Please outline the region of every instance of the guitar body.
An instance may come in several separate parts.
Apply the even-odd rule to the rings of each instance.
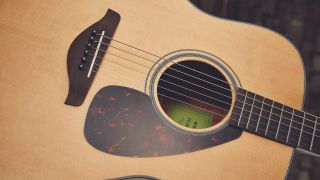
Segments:
[[[293,148],[243,131],[240,137],[220,145],[192,152],[158,157],[135,157],[116,155],[99,151],[90,144],[84,134],[85,122],[89,107],[97,93],[104,87],[113,86],[126,87],[150,95],[146,90],[148,70],[120,59],[113,59],[117,62],[136,70],[145,71],[145,75],[108,61],[103,61],[82,105],[74,107],[64,104],[68,93],[69,82],[67,68],[67,57],[69,46],[76,36],[103,16],[109,8],[120,14],[121,19],[113,38],[161,56],[182,49],[194,49],[206,51],[221,59],[232,68],[244,88],[301,110],[304,98],[304,68],[298,52],[287,40],[275,33],[263,28],[247,24],[230,21],[210,16],[198,10],[189,2],[185,0],[138,1],[122,0],[99,0],[95,1],[81,0],[75,2],[67,1],[49,1],[14,0],[0,2],[1,17],[0,34],[2,42],[1,52],[0,89],[1,93],[0,112],[0,145],[0,176],[5,179],[104,179],[138,175],[150,176],[161,179],[284,179],[289,169],[293,152]],[[126,53],[117,52],[124,57],[128,57]],[[107,53],[105,59],[114,58]]]

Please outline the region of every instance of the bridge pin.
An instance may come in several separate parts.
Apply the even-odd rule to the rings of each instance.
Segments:
[[[82,57],[81,62],[86,63],[87,61],[88,60],[84,57]]]
[[[79,67],[80,70],[83,71],[85,70],[85,65],[84,64],[80,64]]]

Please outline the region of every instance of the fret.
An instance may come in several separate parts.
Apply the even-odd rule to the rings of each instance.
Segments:
[[[267,124],[267,128],[265,132],[265,136],[267,136],[269,127],[270,121],[272,114],[272,112],[274,108],[273,107],[274,101],[272,101],[270,114],[269,115]]]
[[[283,107],[280,121],[279,130],[279,136],[278,140],[283,143],[285,143],[287,142],[287,138],[289,133],[289,127],[291,122],[292,114],[293,109],[285,105],[283,105]]]
[[[263,109],[265,101],[265,97],[262,98],[264,99],[260,102],[262,102],[261,109],[259,115],[257,124],[255,130],[255,132],[257,132],[260,122],[260,121],[262,114]]]
[[[313,139],[314,139],[312,145],[313,143],[312,149],[311,153],[312,152],[319,154],[320,154],[320,118],[317,118],[316,125],[316,127]]]
[[[272,105],[272,109],[269,121],[268,129],[267,134],[268,137],[275,138],[277,133],[277,129],[279,124],[281,111],[283,105],[279,103],[274,101]]]
[[[234,101],[234,105],[231,116],[230,124],[239,128],[281,143],[286,144],[292,147],[296,147],[320,155],[320,119],[313,115],[287,106],[267,98],[239,88],[237,91],[236,100]]]
[[[302,127],[300,131],[298,143],[298,147],[300,147],[302,134],[304,126],[305,117],[305,113],[303,113],[303,115],[302,126],[301,124]]]
[[[240,118],[238,122],[238,126],[239,126],[243,117],[243,115],[245,104],[247,99],[247,95],[248,91],[247,92],[246,90],[245,95],[242,108],[241,109]]]
[[[268,120],[269,115],[270,117],[271,111],[271,105],[273,101],[267,98],[265,98],[264,101],[263,108],[262,106],[262,111],[261,113],[259,126],[257,130],[257,133],[263,135],[261,134],[265,134],[267,128]]]
[[[240,120],[240,114],[242,109],[236,106],[234,106],[231,119],[231,123],[234,125],[237,125],[239,120]]]
[[[239,119],[240,121],[240,117],[242,110],[242,109],[244,102],[246,92],[240,88],[237,91],[236,99],[234,103],[233,112],[232,110],[231,124],[236,125],[238,125]]]
[[[291,141],[293,145],[294,146],[298,146],[299,142],[300,136],[299,136],[302,129],[302,125],[303,119],[302,117],[304,117],[304,113],[295,109],[293,111],[293,116],[290,130],[289,141]]]
[[[244,103],[244,106],[242,114],[240,118],[240,122],[239,127],[246,128],[248,123],[252,108],[253,104],[253,100],[254,94],[248,91],[247,93],[247,97]]]
[[[249,114],[248,120],[246,124],[246,129],[248,129],[248,128],[252,114],[254,114],[252,112],[255,100],[256,96],[256,94],[253,94],[253,98],[252,103]]]
[[[284,129],[282,130],[286,133],[282,135],[286,138],[284,142],[286,142],[288,144],[294,145],[290,142],[292,141],[289,141],[289,137],[291,129],[292,121],[294,110],[293,108],[286,106],[284,106],[283,111],[282,117],[283,115],[283,117],[281,121],[283,124],[280,125],[280,129]],[[281,135],[281,132],[280,133]]]
[[[310,150],[311,146],[312,137],[315,124],[316,118],[312,115],[308,113],[303,113],[305,114],[304,117],[303,125],[301,133],[301,137],[300,141],[299,148],[306,150]]]
[[[278,136],[280,127],[282,120],[283,111],[284,105],[282,105],[281,112],[278,125],[276,135],[276,137],[274,138],[278,139]],[[282,136],[281,135],[281,137],[282,137]]]
[[[316,127],[318,119],[317,117],[316,120],[314,124],[313,130],[311,143],[310,148],[309,150],[312,151],[314,139],[316,130]]]
[[[255,132],[258,126],[259,118],[260,118],[260,114],[262,110],[262,105],[263,105],[262,103],[264,98],[261,96],[255,94],[254,102],[253,103],[252,112],[250,117],[250,121],[249,121],[247,129],[250,131]]]

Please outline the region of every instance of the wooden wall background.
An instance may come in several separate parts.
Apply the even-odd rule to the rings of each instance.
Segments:
[[[306,79],[305,110],[309,112],[320,116],[320,0],[191,0],[192,3],[204,11],[215,16],[240,21],[246,22],[263,26],[278,32],[290,40],[299,50],[302,56],[305,66],[307,76]],[[320,179],[320,158],[316,159],[299,153],[294,159],[292,168],[288,177],[289,180],[297,179],[298,180],[316,180]]]

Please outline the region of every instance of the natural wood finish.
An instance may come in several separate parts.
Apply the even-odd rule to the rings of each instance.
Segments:
[[[0,176],[4,179],[101,179],[138,174],[154,176],[163,179],[281,179],[285,177],[292,152],[291,148],[244,132],[239,139],[216,147],[192,153],[166,157],[137,159],[113,156],[96,150],[87,143],[83,135],[84,121],[90,102],[98,90],[107,85],[121,85],[144,91],[145,76],[141,74],[110,62],[104,61],[82,106],[72,107],[64,104],[68,89],[68,81],[66,59],[69,46],[73,39],[81,32],[104,15],[107,9],[111,8],[121,15],[121,21],[115,34],[115,38],[156,54],[162,55],[178,49],[189,48],[204,50],[214,54],[228,63],[239,77],[244,88],[297,108],[301,107],[304,91],[304,73],[300,58],[295,48],[282,37],[265,29],[253,26],[215,18],[201,12],[186,0],[159,0],[155,1],[143,0],[136,1],[128,0],[85,0],[71,1],[51,0],[43,1],[21,0],[12,0],[0,2],[0,35],[2,42],[1,52],[0,87],[1,94],[0,109]],[[107,58],[139,70],[148,72],[145,68],[137,66],[107,54]],[[144,61],[125,54],[120,54],[140,62]],[[113,45],[124,48],[124,46],[113,43]]]

